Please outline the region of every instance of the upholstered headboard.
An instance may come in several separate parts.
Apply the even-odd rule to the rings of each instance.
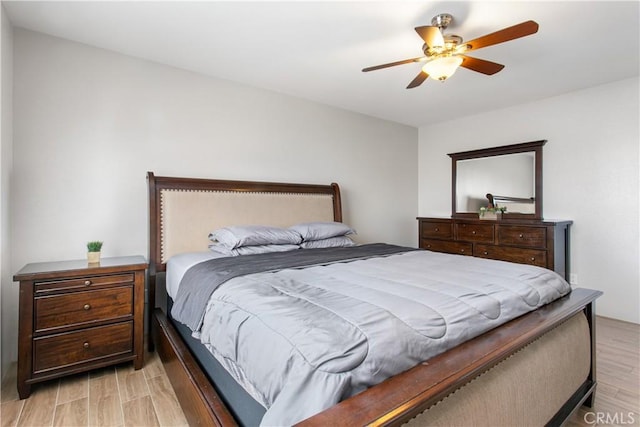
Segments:
[[[171,256],[178,253],[204,251],[209,247],[208,234],[215,229],[226,226],[251,224],[285,226],[308,221],[342,221],[340,194],[338,185],[334,183],[330,185],[315,185],[218,180],[164,177],[154,176],[153,172],[147,172],[149,191],[150,213],[150,234],[149,261],[152,275],[159,271],[164,271],[166,262]]]

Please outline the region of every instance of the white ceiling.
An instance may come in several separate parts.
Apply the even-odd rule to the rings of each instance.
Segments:
[[[463,1],[434,2],[394,1],[251,2],[187,1],[77,1],[65,2],[2,1],[13,25],[224,79],[271,90],[416,127],[532,101],[584,88],[639,75],[640,39],[639,32],[640,2],[548,1]],[[537,21],[541,27],[537,34],[476,51],[470,55],[504,64],[505,69],[492,77],[462,69],[444,83],[430,80],[410,91],[404,88],[419,72],[421,64],[413,63],[367,73],[360,72],[363,67],[420,56],[422,41],[412,28],[430,24],[431,18],[438,13],[451,13],[455,20],[445,33],[457,34],[469,40],[527,20]]]

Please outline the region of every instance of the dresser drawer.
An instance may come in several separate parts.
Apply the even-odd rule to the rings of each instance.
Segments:
[[[452,223],[450,222],[420,221],[420,238],[443,239],[451,239],[453,236],[452,227]]]
[[[546,251],[541,250],[518,248],[489,245],[475,245],[473,255],[479,257],[533,265],[543,267],[547,267]]]
[[[121,287],[90,291],[76,292],[39,297],[35,298],[35,332],[40,332],[62,327],[70,327],[102,321],[113,320],[133,315],[133,286],[121,286]]]
[[[451,241],[446,241],[425,239],[421,239],[420,247],[431,251],[455,254],[468,255],[472,255],[472,244],[468,243]]]
[[[491,224],[458,223],[457,223],[456,226],[456,239],[458,240],[483,243],[494,243],[494,226]]]
[[[132,283],[134,280],[134,273],[122,274],[82,277],[49,281],[36,282],[34,292],[38,294],[76,289],[102,287],[112,285],[117,285],[127,283]]]
[[[546,228],[542,227],[516,226],[504,225],[498,225],[498,244],[533,247],[542,248],[546,248],[546,243],[547,237],[546,232]]]
[[[81,363],[133,352],[133,323],[131,321],[107,326],[85,329],[79,331],[60,334],[34,340],[34,373],[80,364]]]

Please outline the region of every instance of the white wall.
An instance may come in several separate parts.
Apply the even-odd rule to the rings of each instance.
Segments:
[[[543,150],[544,219],[570,219],[574,221],[571,231],[571,271],[578,274],[578,286],[602,290],[604,294],[596,304],[599,315],[640,323],[639,200],[640,155],[639,106],[639,78],[633,78],[532,103],[425,127],[419,128],[419,212],[421,216],[450,215],[451,184],[450,180],[451,160],[446,153],[545,139],[549,140]]]
[[[10,237],[10,182],[12,171],[12,123],[13,61],[13,29],[5,11],[4,6],[0,5],[0,143],[0,312],[0,329],[2,336],[0,343],[1,358],[0,365],[0,380],[7,371],[9,363],[14,359],[4,356],[12,352],[4,349],[16,348],[17,340],[5,342],[5,336],[15,336],[15,324],[11,320],[6,321],[7,316],[12,320],[18,312],[11,308],[5,309],[5,305],[9,305],[17,299],[18,292],[12,281]]]
[[[339,182],[342,191],[344,220],[358,230],[360,241],[381,241],[409,245],[416,245],[417,184],[418,168],[417,129],[329,107],[272,92],[244,86],[16,28],[15,32],[14,153],[12,244],[14,272],[28,262],[84,258],[87,240],[104,240],[103,256],[147,254],[147,215],[146,171],[154,171],[157,175],[313,183]],[[15,320],[8,326],[16,330]]]

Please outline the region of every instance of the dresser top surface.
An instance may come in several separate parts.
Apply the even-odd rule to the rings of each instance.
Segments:
[[[100,274],[124,270],[142,270],[147,268],[148,264],[143,256],[135,255],[137,256],[113,257],[107,257],[101,258],[99,263],[89,264],[86,259],[49,262],[30,263],[26,265],[18,272],[14,276],[13,281],[31,280],[49,276]]]
[[[511,219],[482,219],[475,217],[456,217],[458,218],[432,216],[434,217],[424,217],[420,216],[415,219],[422,221],[454,222],[459,223],[480,223],[493,224],[516,225],[528,226],[553,225],[569,225],[574,222],[571,220],[555,219],[533,220]]]

